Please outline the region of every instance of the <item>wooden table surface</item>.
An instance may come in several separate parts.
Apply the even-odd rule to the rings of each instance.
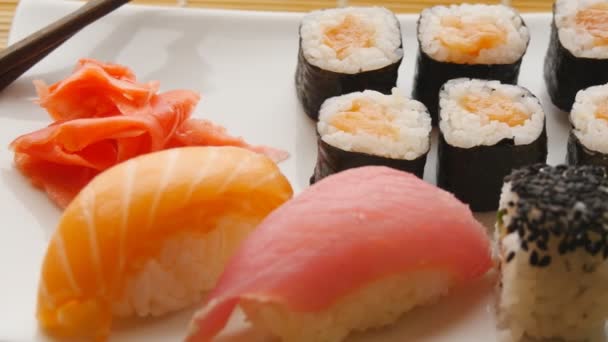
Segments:
[[[366,1],[362,0],[273,0],[264,0],[260,1],[246,0],[152,0],[134,0],[134,3],[170,6],[199,7],[250,10],[289,11],[308,11],[314,9],[331,7],[348,2],[349,5],[383,5],[398,13],[419,13],[423,8],[438,4],[458,3],[464,1],[446,0],[370,0]],[[19,0],[0,0],[0,48],[5,46],[14,12]],[[512,0],[507,2],[522,12],[539,12],[550,11],[552,4],[552,0]],[[494,0],[487,3],[498,3],[500,0]]]

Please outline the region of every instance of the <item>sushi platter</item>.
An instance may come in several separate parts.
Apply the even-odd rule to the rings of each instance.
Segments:
[[[608,66],[608,0],[557,0],[556,13],[520,13],[505,5],[434,6],[418,14],[395,14],[382,7],[349,7],[297,13],[188,9],[127,5],[88,26],[0,93],[0,236],[0,342],[102,341],[339,342],[510,342],[559,337],[566,341],[608,342],[608,261]],[[80,4],[70,0],[21,0],[8,39],[13,43],[76,9]],[[592,38],[575,36],[569,25],[584,27]]]

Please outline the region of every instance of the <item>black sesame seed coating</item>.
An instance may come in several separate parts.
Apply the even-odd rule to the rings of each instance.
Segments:
[[[539,257],[537,251],[532,251],[530,255],[530,259],[529,261],[532,266],[534,266],[538,265],[539,259]]]
[[[546,255],[538,262],[537,266],[541,267],[545,267],[549,265],[550,264],[552,259],[551,256],[547,255]]]
[[[506,258],[506,261],[507,263],[511,261],[515,256],[515,252],[511,251],[512,252],[509,252]]]
[[[542,267],[548,266],[552,258],[547,253],[547,246],[551,240],[557,240],[558,254],[563,255],[579,250],[594,256],[601,253],[604,258],[608,258],[608,176],[604,167],[596,166],[576,166],[535,164],[515,170],[504,179],[511,184],[511,191],[517,194],[518,200],[514,208],[515,212],[506,230],[511,233],[516,231],[520,238],[522,251],[531,251],[530,265]]]

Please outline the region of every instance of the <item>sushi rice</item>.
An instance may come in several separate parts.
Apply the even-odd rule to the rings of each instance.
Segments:
[[[344,8],[330,9],[313,11],[303,18],[300,29],[301,45],[304,56],[309,63],[322,69],[339,73],[352,74],[379,69],[397,62],[403,57],[403,50],[401,46],[401,35],[399,23],[393,13],[383,7],[348,7]],[[327,30],[338,29],[346,24],[348,19],[361,32],[370,35],[369,46],[351,47],[346,50],[346,55],[342,56],[335,50],[326,44]],[[346,36],[349,43],[361,37],[355,36]]]
[[[532,143],[541,135],[544,125],[544,113],[539,101],[524,88],[514,85],[502,84],[497,81],[492,81],[475,79],[461,78],[448,81],[440,93],[440,127],[445,139],[450,145],[465,148],[483,145],[491,146],[504,139],[512,139],[515,145],[524,145]],[[495,104],[499,110],[515,110],[525,113],[528,117],[523,124],[511,126],[504,122],[490,119],[485,115],[471,112],[463,107],[462,101],[465,97],[471,95],[482,98],[496,95],[507,101],[505,109],[501,104]]]
[[[112,312],[117,317],[134,317],[159,316],[185,308],[202,300],[204,295],[213,288],[222,271],[229,257],[242,241],[241,237],[249,235],[258,222],[243,216],[227,215],[218,221],[215,228],[204,234],[196,233],[179,234],[165,241],[161,249],[157,255],[146,260],[137,272],[128,278],[122,294],[113,302]],[[203,272],[195,272],[191,270],[206,270]]]
[[[414,308],[432,304],[447,294],[453,283],[447,273],[431,271],[403,275],[389,276],[365,286],[340,299],[327,310],[320,312],[298,312],[292,311],[287,307],[274,303],[266,303],[262,300],[254,299],[242,300],[241,305],[248,318],[256,326],[260,326],[275,336],[281,336],[283,341],[296,342],[329,341],[343,341],[351,332],[356,331],[362,332],[374,328],[378,328],[392,324],[404,314]]]
[[[509,64],[517,62],[525,52],[530,38],[528,30],[518,13],[510,7],[502,5],[466,4],[444,6],[434,6],[426,9],[420,14],[418,36],[421,46],[421,50],[436,61],[466,64]],[[481,48],[477,53],[468,53],[462,49],[452,48],[443,43],[447,36],[457,39],[459,34],[467,31],[467,27],[472,25],[471,29],[476,29],[476,25],[485,32],[492,32],[495,45]]]
[[[376,91],[366,90],[328,99],[321,108],[317,129],[323,141],[342,150],[370,154],[389,158],[413,160],[428,152],[430,147],[431,119],[424,105],[403,95],[399,88],[394,88],[391,95],[385,95]],[[379,132],[366,131],[366,122],[358,122],[355,132],[340,128],[339,116],[350,115],[355,110],[361,109],[360,113],[367,117],[360,120],[369,120],[368,124],[378,127]],[[367,107],[368,109],[358,107]]]
[[[604,0],[557,0],[555,3],[555,23],[558,30],[558,34],[561,44],[575,56],[581,58],[596,58],[601,59],[608,58],[608,45],[604,43],[598,43],[598,40],[604,40],[608,38],[608,31],[605,31],[605,22],[608,18],[608,1]],[[597,18],[594,23],[593,17]]]
[[[608,109],[608,83],[607,85],[593,86],[578,92],[570,116],[570,120],[573,126],[573,132],[578,139],[587,149],[605,154],[608,154],[608,124],[608,112],[602,112]],[[603,118],[597,116],[605,116]]]
[[[608,311],[608,263],[606,259],[608,249],[603,241],[596,252],[590,252],[590,248],[596,248],[585,239],[600,239],[595,230],[598,223],[595,211],[605,207],[605,191],[600,190],[608,185],[603,168],[586,166],[578,169],[564,166],[552,167],[539,164],[517,170],[507,178],[501,193],[499,215],[496,232],[499,248],[501,277],[498,306],[500,342],[518,342],[524,337],[539,339],[558,339],[562,341],[574,341],[605,342],[604,326]],[[523,195],[518,195],[515,185]]]

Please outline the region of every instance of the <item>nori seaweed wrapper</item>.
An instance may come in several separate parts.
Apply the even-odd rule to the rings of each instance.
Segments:
[[[442,188],[452,193],[460,200],[469,205],[473,211],[490,211],[498,209],[500,195],[504,177],[510,174],[513,169],[537,163],[545,163],[547,156],[547,143],[546,126],[534,142],[524,145],[515,145],[513,139],[504,139],[491,146],[477,146],[470,148],[462,148],[453,146],[447,143],[441,131],[439,137],[437,167],[437,185]]]
[[[569,137],[567,149],[567,155],[566,159],[568,164],[573,165],[595,165],[599,166],[608,167],[608,155],[603,153],[591,150],[584,146],[581,142],[571,130]]]
[[[428,151],[419,157],[413,160],[395,159],[378,156],[365,153],[346,151],[331,145],[322,140],[319,134],[317,134],[318,148],[317,162],[313,175],[310,180],[311,185],[327,176],[352,168],[371,165],[379,165],[388,167],[415,174],[419,179],[423,177]]]
[[[608,59],[580,58],[575,56],[561,44],[558,34],[558,30],[555,23],[555,4],[553,7],[553,19],[551,25],[551,30],[550,41],[545,58],[544,67],[544,78],[549,96],[554,105],[564,111],[569,112],[571,109],[578,91],[593,86],[608,83]]]
[[[525,53],[516,61],[511,64],[461,64],[449,62],[443,62],[435,60],[422,50],[419,33],[420,27],[420,19],[418,19],[417,37],[419,45],[413,86],[412,97],[421,102],[428,108],[434,126],[438,125],[439,95],[441,87],[448,81],[452,79],[464,77],[491,80],[497,80],[504,84],[517,84],[521,65]],[[522,26],[526,25],[522,18]]]
[[[332,97],[365,90],[374,90],[388,95],[397,84],[398,70],[401,64],[403,58],[380,69],[366,71],[354,74],[340,73],[322,69],[309,63],[305,58],[302,47],[302,40],[300,36],[299,44],[298,61],[295,76],[296,93],[299,100],[303,107],[305,113],[314,120],[318,119],[319,111],[321,106],[326,99]],[[399,47],[401,49],[403,45],[402,41]]]

